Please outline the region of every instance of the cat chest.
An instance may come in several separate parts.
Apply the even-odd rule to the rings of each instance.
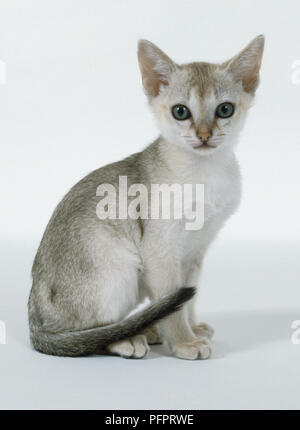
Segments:
[[[239,183],[237,179],[229,175],[215,174],[207,174],[196,178],[192,178],[194,191],[193,196],[197,197],[196,189],[198,186],[198,197],[203,201],[204,211],[207,216],[211,215],[215,212],[221,211],[230,205],[234,205],[239,199]]]
[[[222,179],[209,181],[210,182],[204,181],[203,182],[204,211],[212,212],[218,212],[220,211],[232,203],[236,196],[235,195],[236,190],[233,182],[228,180],[226,177]]]

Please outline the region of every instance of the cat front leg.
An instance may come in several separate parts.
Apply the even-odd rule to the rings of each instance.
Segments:
[[[163,340],[161,334],[157,325],[153,325],[151,326],[146,328],[142,333],[146,338],[148,345],[153,345],[162,344]],[[149,299],[149,294],[147,288],[148,287],[143,284],[143,278],[141,275],[139,278],[139,303],[143,303],[146,298]]]
[[[179,358],[191,360],[200,359],[207,359],[211,354],[211,346],[210,342],[206,337],[198,338],[191,327],[188,316],[188,308],[186,304],[182,309],[162,320],[159,324],[160,331],[163,337],[166,341],[174,355]],[[160,258],[157,254],[155,260],[153,257],[148,260],[144,271],[145,281],[148,287],[151,298],[156,299],[173,291],[181,285],[181,274],[180,265],[176,260],[171,258],[171,252]]]
[[[161,344],[163,343],[163,339],[160,333],[159,328],[155,325],[153,325],[145,330],[143,333],[143,334],[146,338],[149,345],[154,345]]]
[[[214,334],[214,329],[208,324],[204,322],[198,322],[196,315],[196,295],[191,301],[187,303],[189,321],[193,331],[198,338],[206,337],[208,339],[212,338]],[[184,285],[189,286],[198,286],[202,270],[203,259],[199,259],[195,260],[189,264],[184,264],[183,271],[185,280]]]
[[[160,323],[161,330],[171,350],[178,358],[190,360],[201,359],[206,359],[210,357],[212,347],[208,338],[204,337],[197,337],[188,322],[186,308],[170,316]]]

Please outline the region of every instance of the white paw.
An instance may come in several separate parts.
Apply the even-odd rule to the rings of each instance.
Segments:
[[[207,338],[203,337],[204,338],[199,338],[193,341],[175,345],[171,348],[176,357],[183,359],[190,360],[202,359],[206,359],[210,357],[212,349],[211,342]]]
[[[214,329],[209,325],[207,323],[201,322],[202,323],[198,323],[195,327],[194,325],[193,330],[196,336],[199,337],[206,337],[210,339],[213,337],[214,333]]]
[[[138,335],[131,338],[116,342],[108,346],[107,349],[110,353],[118,355],[125,358],[142,358],[148,353],[150,349],[147,342],[146,337],[142,335]]]

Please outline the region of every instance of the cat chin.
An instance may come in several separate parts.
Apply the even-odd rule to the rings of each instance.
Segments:
[[[201,157],[208,157],[220,152],[220,151],[224,149],[220,147],[223,145],[221,145],[217,147],[210,147],[212,148],[207,147],[205,148],[201,147],[195,148],[191,148],[193,154],[197,154]]]
[[[176,144],[179,146],[190,153],[197,156],[204,157],[212,156],[217,153],[221,152],[222,151],[229,147],[224,143],[222,143],[217,146],[210,146],[212,147],[202,145],[200,146],[194,147],[187,143],[183,143],[181,142]]]
[[[216,147],[210,147],[204,146],[206,147],[200,146],[202,147],[192,148],[193,152],[193,153],[197,153],[201,156],[213,155],[211,154],[218,152],[218,148]]]
[[[235,140],[233,135],[231,140],[225,139],[220,143],[215,146],[206,146],[202,145],[196,146],[196,142],[193,147],[193,145],[183,140],[177,138],[173,136],[168,136],[165,134],[161,134],[162,140],[169,143],[170,146],[174,145],[194,156],[204,157],[208,157],[213,156],[222,152],[232,149],[235,145]]]

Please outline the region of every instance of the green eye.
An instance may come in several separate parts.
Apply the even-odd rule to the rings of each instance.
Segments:
[[[177,120],[185,120],[190,118],[191,116],[191,114],[189,110],[186,106],[182,105],[175,105],[172,109],[172,113],[173,117]]]
[[[216,116],[220,118],[228,118],[232,116],[234,112],[234,106],[232,103],[226,102],[219,105],[216,110]]]

